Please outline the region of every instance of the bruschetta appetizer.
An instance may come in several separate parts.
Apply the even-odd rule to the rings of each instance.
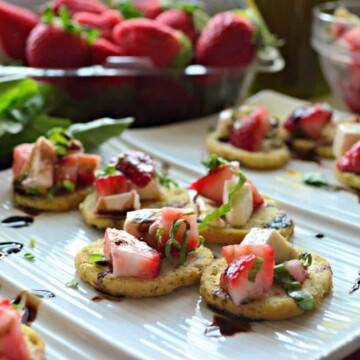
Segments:
[[[100,157],[96,155],[85,154],[82,144],[73,138],[65,131],[61,129],[54,129],[47,138],[41,136],[35,143],[27,144],[22,144],[15,147],[13,154],[13,164],[12,168],[13,176],[13,181],[14,199],[17,204],[24,207],[41,210],[56,211],[66,211],[72,209],[76,209],[81,201],[92,191],[95,178],[95,171],[100,162]]]
[[[13,360],[41,360],[45,359],[45,346],[43,341],[37,332],[33,329],[25,325],[20,323],[21,315],[18,311],[14,309],[9,299],[0,301],[0,359]]]
[[[191,209],[183,209],[166,207],[161,209],[143,209],[128,213],[123,230],[106,228],[104,238],[86,247],[76,255],[75,264],[80,278],[102,292],[117,296],[124,296],[132,298],[153,297],[167,294],[182,286],[197,284],[205,267],[211,264],[213,257],[211,251],[203,246],[201,237],[198,232],[197,219]]]
[[[208,174],[192,183],[188,189],[195,191],[195,195],[191,196],[198,215],[198,220],[200,223],[200,234],[205,237],[206,242],[222,244],[233,244],[240,243],[250,230],[254,227],[277,229],[284,236],[290,236],[294,228],[294,221],[283,211],[277,208],[276,204],[273,200],[266,196],[262,196],[258,191],[255,185],[251,180],[246,178],[239,170],[239,163],[235,161],[228,162],[220,158],[215,155],[211,155],[208,160],[204,161],[204,165],[208,168]]]
[[[211,307],[230,316],[239,316],[259,320],[282,320],[302,315],[318,307],[325,295],[331,291],[332,285],[332,273],[329,263],[318,255],[301,251],[292,247],[276,230],[254,228],[245,238],[242,244],[225,246],[222,250],[224,258],[217,260],[202,273],[200,293]]]
[[[95,190],[90,194],[86,198],[80,206],[80,211],[86,223],[95,226],[100,229],[104,229],[109,227],[113,227],[122,229],[128,211],[138,210],[141,208],[159,208],[165,206],[186,207],[190,202],[187,190],[179,188],[176,183],[172,181],[173,186],[168,186],[171,182],[171,180],[162,177],[156,170],[154,161],[147,155],[141,152],[135,151],[122,153],[112,159],[107,166],[103,170],[98,172],[95,182]]]
[[[268,110],[262,106],[242,106],[234,110],[224,110],[220,115],[216,130],[207,137],[206,144],[209,153],[218,155],[228,160],[235,160],[240,161],[241,165],[248,168],[257,169],[273,169],[282,167],[287,163],[290,158],[290,154],[284,142],[280,136],[280,128],[278,120],[270,114]]]

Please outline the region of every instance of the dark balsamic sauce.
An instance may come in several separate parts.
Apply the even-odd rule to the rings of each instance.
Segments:
[[[18,206],[16,208],[21,211],[28,215],[33,217],[39,215],[41,212],[41,210],[33,209],[28,207]]]
[[[353,286],[349,292],[350,295],[356,291],[360,289],[360,277],[358,278],[356,279]],[[359,269],[358,274],[360,276],[360,271]]]
[[[315,235],[315,237],[321,239],[322,237],[323,239],[325,235],[321,233],[319,233]]]
[[[22,243],[14,242],[0,242],[0,260],[6,256],[13,254],[15,254],[21,251],[23,247],[23,245]]]
[[[17,228],[27,227],[31,225],[34,221],[33,217],[27,216],[11,216],[1,221],[0,226],[6,227]]]
[[[270,229],[269,228],[278,230],[283,228],[287,228],[291,226],[292,225],[292,221],[290,217],[284,212],[281,212],[279,216],[273,219],[271,223],[265,224],[264,223],[263,228],[268,229]]]
[[[212,324],[205,329],[205,335],[211,337],[232,336],[238,333],[247,333],[253,331],[251,322],[246,319],[234,319],[225,317],[218,315],[214,315]]]
[[[337,191],[343,191],[356,196],[358,200],[359,205],[360,203],[360,191],[355,190],[351,189],[341,186],[336,185],[335,187],[334,185],[334,190]]]
[[[122,301],[124,297],[115,297],[103,294],[100,295],[96,295],[90,299],[94,302],[100,302],[104,300],[106,300],[116,302],[120,302]]]

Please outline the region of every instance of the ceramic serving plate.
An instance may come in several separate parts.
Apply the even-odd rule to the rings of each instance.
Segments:
[[[15,241],[25,244],[23,252],[9,256],[0,262],[0,295],[15,298],[23,289],[51,291],[56,296],[42,301],[33,327],[39,331],[47,343],[47,359],[235,359],[240,357],[256,359],[296,359],[341,358],[360,347],[360,291],[349,295],[350,290],[356,278],[360,259],[359,244],[360,205],[356,196],[343,192],[335,192],[308,187],[302,184],[302,173],[309,171],[322,171],[332,183],[336,183],[332,173],[333,161],[320,164],[292,161],[285,169],[269,172],[246,171],[249,177],[253,178],[261,191],[278,200],[280,204],[296,221],[296,231],[293,242],[298,246],[320,254],[331,262],[334,275],[334,286],[332,294],[326,298],[320,309],[305,316],[286,321],[252,323],[250,331],[224,337],[217,331],[208,331],[213,321],[214,314],[201,299],[196,286],[178,290],[170,295],[152,299],[110,301],[106,299],[98,302],[91,300],[99,294],[89,286],[79,281],[78,289],[67,288],[65,284],[77,277],[73,263],[75,253],[84,246],[101,237],[102,233],[85,225],[77,211],[62,214],[43,213],[34,217],[34,222],[31,226],[18,229],[0,227],[0,242]],[[106,160],[121,150],[132,149],[143,149],[162,162],[170,165],[170,175],[186,185],[203,173],[199,162],[205,155],[204,139],[211,126],[215,125],[216,116],[198,121],[144,130],[130,130],[119,140],[112,140],[102,147],[100,152]],[[285,116],[301,101],[266,91],[253,96],[249,101],[267,106],[281,116]],[[13,215],[24,215],[21,211],[14,209],[11,199],[10,187],[11,177],[10,171],[0,172],[0,220]],[[35,261],[26,260],[23,255],[27,250],[35,254]],[[36,248],[30,248],[30,239],[35,239]],[[221,249],[215,246],[213,250],[218,255]]]

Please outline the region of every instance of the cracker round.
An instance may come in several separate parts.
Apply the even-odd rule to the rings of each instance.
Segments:
[[[295,153],[304,154],[304,155],[313,153],[314,154],[322,158],[331,159],[335,158],[334,157],[332,147],[331,145],[322,145],[318,144],[312,140],[306,139],[296,139],[291,141],[291,147],[294,151]]]
[[[200,292],[208,304],[215,309],[231,316],[239,316],[259,320],[281,320],[299,316],[305,313],[297,304],[293,299],[289,297],[286,293],[278,284],[274,283],[272,289],[261,299],[255,300],[236,306],[232,301],[225,291],[221,290],[219,286],[221,273],[226,269],[227,265],[225,259],[221,259],[215,261],[212,265],[205,269],[201,278],[200,287]],[[318,308],[324,296],[332,290],[332,273],[330,265],[325,259],[316,254],[312,254],[312,264],[308,269],[307,277],[302,286],[313,296],[314,300],[315,308]]]
[[[79,209],[85,222],[89,225],[94,226],[101,230],[109,227],[122,229],[125,221],[126,215],[112,216],[100,215],[96,214],[95,209],[97,200],[95,191],[94,191],[86,197],[84,201],[80,204]],[[165,206],[184,207],[191,207],[190,202],[189,194],[187,190],[181,188],[175,187],[170,189],[164,188],[162,190],[163,197],[160,200],[146,201],[141,202],[142,208],[160,208]]]
[[[199,283],[202,271],[213,262],[213,255],[211,251],[203,246],[193,252],[188,254],[184,266],[178,267],[165,259],[161,259],[161,267],[159,275],[153,279],[141,279],[133,277],[114,277],[109,271],[109,267],[91,264],[88,259],[89,254],[103,254],[103,240],[101,239],[79,251],[75,258],[75,265],[79,275],[80,279],[88,283],[99,291],[115,296],[123,296],[133,298],[153,297],[168,294],[172,292],[179,287],[193,285]]]
[[[360,175],[358,175],[354,173],[340,171],[340,170],[336,168],[335,171],[335,175],[337,180],[342,183],[351,188],[353,188],[359,190],[360,190]]]
[[[253,213],[248,222],[242,228],[235,228],[230,226],[222,227],[217,227],[207,226],[200,234],[204,237],[206,242],[225,245],[226,244],[239,244],[253,227],[261,228],[273,228],[279,231],[280,234],[285,237],[289,236],[293,233],[295,225],[294,221],[283,211],[278,209],[276,206],[276,202],[269,198],[265,197],[266,203],[255,211]]]
[[[251,152],[237,148],[227,142],[221,142],[218,138],[218,132],[213,132],[207,137],[206,142],[207,149],[209,153],[213,153],[228,160],[235,160],[240,161],[241,166],[254,169],[265,170],[280,168],[284,166],[290,159],[290,154],[285,144],[278,149],[275,149],[268,152]]]
[[[36,331],[28,326],[21,324],[21,329],[29,351],[30,357],[31,360],[44,360],[45,358],[45,343]]]
[[[77,209],[79,205],[89,193],[91,193],[93,189],[93,186],[89,186],[64,195],[55,196],[54,198],[50,198],[46,196],[41,197],[39,196],[33,196],[20,194],[15,191],[14,194],[14,201],[20,206],[34,209],[39,210],[61,212],[68,211],[73,209]]]

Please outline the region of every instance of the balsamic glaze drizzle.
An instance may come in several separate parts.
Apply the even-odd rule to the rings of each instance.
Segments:
[[[27,216],[11,216],[7,218],[2,220],[0,224],[0,226],[14,228],[18,228],[27,227],[31,225],[34,221],[33,217]]]

